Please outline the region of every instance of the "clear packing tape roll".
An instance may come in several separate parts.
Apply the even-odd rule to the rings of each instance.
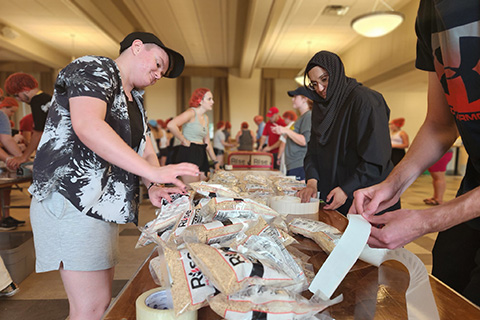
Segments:
[[[138,297],[136,301],[136,320],[178,320],[176,319],[184,320],[197,320],[197,311],[190,311],[183,313],[176,318],[173,308],[173,303],[170,290],[162,288],[156,288],[145,292]]]
[[[370,234],[371,226],[361,215],[347,215],[349,222],[347,227],[343,235],[335,248],[331,253],[316,275],[309,288],[310,291],[325,300],[329,299],[338,287],[358,258],[377,267],[384,262],[390,260],[395,260],[403,264],[408,270],[410,277],[410,281],[406,293],[406,299],[408,319],[413,320],[433,320],[440,319],[429,281],[428,273],[424,265],[420,259],[412,253],[403,248],[393,250],[383,249],[372,249],[366,244]]]

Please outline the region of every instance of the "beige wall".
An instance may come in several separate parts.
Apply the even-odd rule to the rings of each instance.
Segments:
[[[241,78],[231,75],[229,77],[228,81],[229,85],[230,105],[230,113],[232,128],[231,132],[234,137],[240,129],[240,125],[244,121],[248,122],[249,128],[255,132],[257,127],[253,121],[254,116],[258,115],[260,96],[260,90],[261,70],[255,69],[250,79]]]

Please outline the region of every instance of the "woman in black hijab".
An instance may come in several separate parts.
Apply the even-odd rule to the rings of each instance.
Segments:
[[[390,158],[391,154],[391,146],[388,123],[390,110],[381,94],[363,86],[354,79],[345,75],[343,63],[336,54],[326,51],[320,51],[308,62],[305,72],[305,78],[312,93],[314,104],[312,111],[312,128],[307,154],[304,161],[307,183],[307,187],[299,192],[302,202],[306,202],[320,191],[320,197],[329,203],[323,208],[329,210],[337,210],[343,214],[347,213],[353,201],[353,192],[358,189],[376,184],[384,180],[393,168]],[[401,208],[398,203],[388,210],[389,211]]]

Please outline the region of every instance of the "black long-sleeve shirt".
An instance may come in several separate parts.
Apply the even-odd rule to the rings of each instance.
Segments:
[[[332,125],[330,137],[325,145],[321,145],[313,130],[308,146],[308,150],[304,162],[307,179],[317,179],[321,198],[325,199],[328,194],[336,187],[340,187],[348,196],[346,203],[336,210],[346,214],[352,203],[353,191],[376,184],[384,180],[394,167],[390,161],[391,153],[391,146],[388,123],[390,110],[381,94],[363,86],[358,86],[352,92],[341,108],[338,116]],[[318,112],[319,105],[314,105],[312,112]],[[320,124],[312,123],[312,128]]]

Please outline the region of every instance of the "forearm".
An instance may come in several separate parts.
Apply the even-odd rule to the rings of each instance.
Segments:
[[[38,131],[34,130],[31,136],[30,141],[25,150],[23,153],[23,157],[24,157],[26,161],[31,155],[36,150],[38,146],[43,133],[42,131]]]
[[[398,164],[386,180],[386,183],[392,184],[398,190],[405,191],[412,182],[426,169],[435,163],[451,146],[455,141],[458,136],[456,125],[441,85],[435,72],[429,72],[428,79],[428,109],[426,118],[407,153],[403,160]]]
[[[306,140],[304,135],[299,133],[297,133],[292,130],[289,129],[285,132],[289,138],[298,145],[302,146],[306,146]]]
[[[179,130],[178,126],[174,125],[170,125],[170,123],[169,122],[168,128],[173,135],[183,144],[187,140],[183,135],[181,131]]]
[[[5,162],[8,157],[10,157],[10,156],[7,152],[2,149],[4,148],[0,148],[0,160]]]
[[[158,167],[160,166],[158,161],[158,157],[157,157],[153,148],[151,145],[151,142],[149,137],[147,137],[146,146],[145,151],[144,149],[143,157],[150,165]],[[144,185],[148,187],[152,181],[145,177],[142,177],[142,181]]]
[[[101,119],[93,118],[86,122],[80,124],[74,125],[74,130],[82,143],[103,159],[116,166],[142,177],[148,176],[148,172],[152,169],[152,165],[145,159],[139,156],[106,122]]]
[[[426,224],[425,229],[428,233],[444,231],[454,226],[472,219],[480,217],[480,207],[478,204],[478,200],[480,196],[480,187],[478,187],[465,194],[434,208],[423,210],[422,214],[426,217],[425,221]]]
[[[15,141],[10,135],[2,134],[1,133],[0,138],[1,142],[8,153],[16,157],[22,156],[22,153],[18,145]]]

